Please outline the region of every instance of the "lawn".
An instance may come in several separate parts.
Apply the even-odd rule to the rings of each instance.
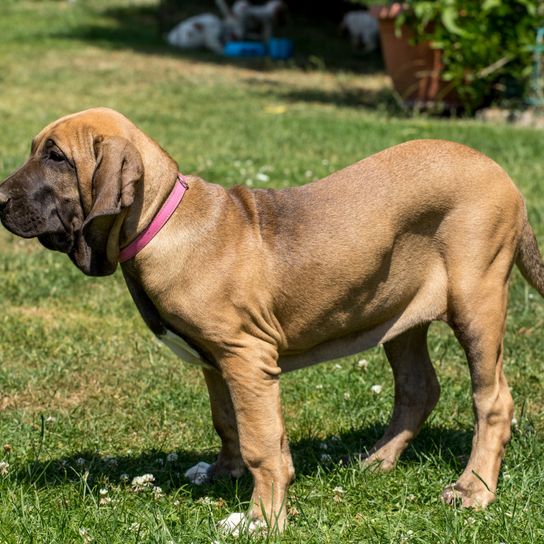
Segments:
[[[216,531],[214,522],[244,507],[251,490],[250,478],[193,488],[183,479],[184,470],[199,460],[212,461],[220,443],[212,428],[206,390],[199,370],[184,365],[153,339],[133,306],[120,273],[108,278],[85,278],[64,255],[46,251],[37,242],[18,239],[0,229],[0,462],[0,504],[0,543],[199,543],[225,540]],[[179,162],[181,170],[227,186],[239,183],[257,187],[280,187],[308,182],[393,144],[420,137],[447,138],[476,147],[502,164],[522,189],[537,236],[544,243],[544,172],[542,135],[535,130],[482,124],[475,121],[406,117],[396,106],[378,62],[359,57],[335,65],[323,52],[287,65],[217,62],[211,54],[183,55],[163,45],[154,25],[155,2],[148,0],[41,1],[5,0],[0,25],[0,180],[24,161],[35,133],[58,116],[100,104],[121,110],[158,141]],[[281,542],[352,543],[529,543],[544,542],[544,406],[542,386],[544,303],[514,272],[506,340],[506,372],[516,404],[516,422],[501,474],[497,501],[485,511],[468,511],[447,507],[438,500],[442,489],[460,474],[470,452],[472,417],[468,371],[460,348],[446,326],[432,325],[429,349],[442,386],[442,397],[435,411],[394,472],[384,475],[339,462],[346,455],[370,447],[384,429],[392,406],[392,377],[382,349],[289,374],[281,378],[284,409],[297,475],[289,500],[290,525]],[[323,42],[304,25],[299,25],[299,52]],[[153,473],[154,486],[136,490],[131,479]],[[332,33],[335,50],[352,55]],[[366,370],[357,362],[364,357],[369,362]],[[384,386],[378,395],[372,385]]]

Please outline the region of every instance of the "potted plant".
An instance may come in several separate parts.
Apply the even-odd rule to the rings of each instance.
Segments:
[[[446,103],[451,106],[457,105],[457,101],[450,85],[443,81],[441,77],[443,67],[441,50],[432,48],[429,40],[420,40],[416,42],[416,36],[414,32],[404,21],[406,6],[398,2],[385,6],[373,6],[370,11],[379,20],[380,38],[386,69],[392,80],[394,88],[405,104],[411,107],[428,107]]]
[[[531,68],[531,47],[534,42],[537,28],[542,21],[538,0],[415,0],[408,0],[402,3],[396,2],[371,7],[372,13],[379,19],[380,35],[386,68],[391,76],[396,90],[406,103],[412,105],[462,107],[466,111],[470,112],[495,100],[506,100],[523,96],[529,87]]]

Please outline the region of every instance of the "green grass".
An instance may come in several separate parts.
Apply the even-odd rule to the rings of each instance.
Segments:
[[[198,460],[212,461],[219,443],[212,428],[205,386],[198,370],[184,365],[154,341],[134,309],[120,274],[99,280],[82,276],[63,255],[47,252],[34,241],[18,240],[2,230],[0,236],[0,459],[9,462],[8,474],[0,477],[0,542],[193,543],[218,540],[214,522],[243,507],[251,492],[250,478],[195,488],[184,482],[183,471]],[[417,137],[447,138],[471,145],[490,155],[507,169],[526,196],[531,219],[540,239],[544,239],[543,143],[540,132],[513,127],[485,125],[469,120],[439,120],[399,116],[382,73],[361,75],[314,61],[282,66],[219,62],[205,52],[191,58],[162,45],[154,26],[153,1],[78,2],[4,1],[0,26],[0,179],[25,160],[32,136],[48,122],[63,114],[96,105],[114,106],[134,120],[177,159],[182,170],[219,183],[274,187],[299,184],[323,175],[388,146]],[[513,277],[506,343],[506,373],[515,398],[518,424],[506,455],[496,503],[483,512],[452,509],[439,502],[440,491],[460,474],[470,450],[472,419],[468,373],[462,352],[445,326],[433,325],[429,348],[444,391],[438,407],[393,474],[382,475],[338,463],[343,456],[372,445],[387,423],[392,397],[392,379],[382,350],[366,352],[368,371],[359,370],[354,357],[283,376],[282,389],[286,422],[298,476],[289,495],[290,524],[282,542],[544,543],[544,476],[542,368],[544,305],[536,293],[527,288],[516,271]],[[163,493],[137,492],[124,479],[151,472]],[[381,395],[371,393],[372,384],[384,385]],[[177,461],[166,461],[170,453],[177,453]]]

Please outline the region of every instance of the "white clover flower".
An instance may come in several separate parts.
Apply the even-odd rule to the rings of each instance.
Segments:
[[[145,488],[151,487],[156,478],[151,474],[145,474],[140,476],[134,477],[131,484],[135,491],[139,491]]]
[[[336,369],[340,369],[343,367],[339,364],[335,364],[334,367]]]
[[[133,478],[132,483],[134,485],[145,485],[145,484],[154,482],[155,478],[152,474],[143,474],[145,475],[138,476]]]
[[[104,488],[102,488],[99,490],[99,494],[102,496],[104,496],[108,494],[108,489]]]
[[[383,388],[382,385],[376,384],[369,389],[375,394],[379,394],[381,393]]]
[[[164,495],[162,488],[159,486],[153,486],[152,492],[155,499],[157,499],[163,497]]]
[[[270,177],[266,174],[262,172],[258,172],[256,175],[256,178],[258,181],[265,182],[269,181]]]
[[[350,398],[350,394],[349,392],[345,392],[343,396],[345,400],[349,400]]]
[[[86,544],[90,543],[93,539],[91,535],[89,534],[89,530],[85,528],[79,528],[79,533],[82,538],[84,543]]]
[[[333,498],[334,502],[340,502],[343,500],[343,496],[345,493],[344,489],[342,487],[338,486],[333,489],[334,494]]]
[[[5,476],[7,476],[9,471],[9,463],[5,461],[1,461],[3,462],[0,462],[0,475]]]
[[[322,388],[323,390],[323,385],[321,384],[317,384],[315,387],[315,389],[321,390]]]
[[[367,370],[369,364],[368,360],[364,359],[360,359],[357,363],[358,368],[362,369],[363,370]]]

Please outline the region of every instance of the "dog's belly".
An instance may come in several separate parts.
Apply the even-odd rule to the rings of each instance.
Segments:
[[[307,351],[297,354],[288,354],[279,358],[279,364],[283,372],[288,372],[316,364],[321,362],[333,360],[361,352],[383,343],[404,331],[410,327],[405,327],[397,332],[396,319],[392,319],[384,323],[373,329],[350,334],[343,337],[327,341],[314,347]]]
[[[385,343],[413,327],[436,320],[444,318],[447,308],[447,301],[445,285],[446,277],[438,272],[435,281],[420,290],[403,311],[397,315],[371,328],[358,331],[336,338],[328,340],[298,353],[287,353],[279,357],[279,364],[283,372],[288,372],[316,364],[321,362],[328,361],[355,354]]]

